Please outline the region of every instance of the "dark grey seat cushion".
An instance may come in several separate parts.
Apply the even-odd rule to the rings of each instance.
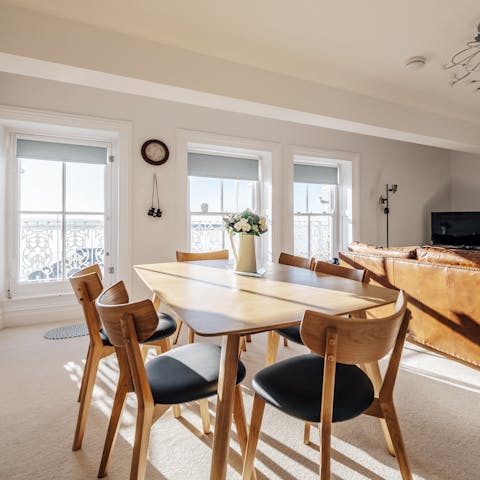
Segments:
[[[156,329],[152,336],[147,339],[141,343],[147,343],[169,337],[176,331],[177,325],[176,320],[169,315],[161,312],[158,315],[158,324]],[[102,328],[99,333],[105,346],[112,346],[106,334]]]
[[[316,423],[320,421],[321,398],[322,394],[324,359],[312,353],[288,359],[270,366],[257,373],[253,380],[252,385],[256,393],[260,395],[267,403],[290,415],[303,420]],[[372,403],[374,399],[374,390],[373,385],[368,376],[357,366],[337,363],[336,372],[333,417],[333,422],[339,422],[353,418],[363,413]]]
[[[199,342],[183,346],[167,352],[147,362],[145,368],[155,403],[162,404],[174,404],[183,403],[215,395],[217,391],[221,352],[221,346]],[[246,373],[245,366],[239,360],[238,364],[237,383],[241,382],[244,378]]]
[[[286,327],[284,328],[275,330],[278,334],[282,336],[295,343],[303,345],[303,342],[301,338],[300,331],[300,326],[298,325],[296,326]]]

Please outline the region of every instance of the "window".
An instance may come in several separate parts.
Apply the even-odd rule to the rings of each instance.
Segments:
[[[15,138],[16,154],[13,167],[13,174],[16,179],[13,195],[14,212],[13,225],[11,279],[10,291],[35,291],[53,284],[57,292],[59,283],[65,283],[68,278],[81,269],[94,263],[99,263],[104,269],[105,263],[106,240],[109,236],[105,224],[109,207],[108,196],[111,187],[108,163],[109,146],[105,144],[87,144],[71,143],[66,139],[55,141],[38,137],[19,137]]]
[[[210,251],[231,248],[230,242],[223,228],[223,223],[222,219],[225,214],[240,211],[245,209],[258,210],[258,159],[190,152],[188,156],[189,189],[190,207],[190,250],[194,252]]]
[[[336,256],[339,223],[338,192],[338,178],[339,174],[337,166],[313,164],[305,164],[295,163],[294,169],[294,251],[296,255],[307,257],[314,256],[319,259],[329,260]]]

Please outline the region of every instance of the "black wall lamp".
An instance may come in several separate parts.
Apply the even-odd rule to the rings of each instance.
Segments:
[[[379,203],[383,208],[383,212],[386,216],[386,246],[389,247],[389,216],[390,212],[389,201],[389,193],[395,194],[398,189],[398,184],[386,184],[385,196],[381,195],[379,199]]]

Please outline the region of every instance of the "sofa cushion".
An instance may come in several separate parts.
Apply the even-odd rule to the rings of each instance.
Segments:
[[[454,265],[470,267],[480,268],[480,250],[470,250],[428,246],[422,246],[417,249],[417,257],[419,262],[426,263]]]
[[[412,259],[416,258],[417,246],[397,247],[387,247],[377,246],[370,244],[354,241],[349,246],[349,250],[355,253],[367,254],[385,257],[399,258]]]

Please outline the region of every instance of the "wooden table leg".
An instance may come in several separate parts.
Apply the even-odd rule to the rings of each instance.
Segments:
[[[160,306],[161,301],[159,297],[154,293],[153,292],[152,301],[155,311],[159,312],[158,311],[158,310]]]
[[[235,393],[236,378],[238,365],[239,335],[223,336],[219,378],[215,425],[210,480],[225,480],[228,460],[228,453],[230,445],[230,435]]]
[[[279,334],[273,330],[269,330],[268,333],[267,354],[266,355],[266,366],[270,366],[275,362],[277,355],[280,338]]]

